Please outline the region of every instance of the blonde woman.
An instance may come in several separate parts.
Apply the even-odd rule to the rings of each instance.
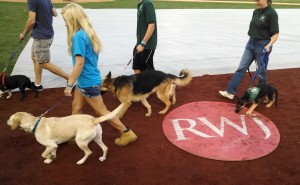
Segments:
[[[66,5],[62,10],[62,15],[65,21],[65,24],[67,28],[68,53],[72,56],[73,68],[64,92],[65,96],[72,96],[72,88],[77,80],[77,83],[74,94],[74,99],[72,105],[72,114],[80,114],[86,101],[98,115],[103,115],[109,113],[100,94],[100,88],[102,81],[99,69],[97,68],[98,62],[98,55],[101,50],[101,43],[86,14],[81,6],[75,3],[71,3]],[[124,126],[122,122],[119,119],[115,118],[108,122],[121,133],[121,137],[115,140],[115,145],[124,146],[134,141],[138,138],[131,129]]]

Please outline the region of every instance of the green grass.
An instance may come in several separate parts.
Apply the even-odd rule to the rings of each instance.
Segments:
[[[27,3],[18,3],[0,2],[0,43],[0,70],[3,71],[5,66],[19,43],[19,34],[23,31],[28,14],[27,9]],[[213,3],[191,2],[166,2],[154,0],[154,4],[156,9],[243,9],[254,8],[254,4],[244,4],[222,3]],[[88,8],[136,8],[137,4],[137,0],[116,0],[112,2],[94,3],[85,3],[81,4],[83,7]],[[16,55],[10,63],[6,72],[9,75],[11,72],[16,61],[18,56],[25,46],[29,38],[29,35],[23,41],[20,46]],[[300,6],[290,5],[273,5],[274,8],[300,8]],[[291,3],[300,3],[300,0],[273,0],[274,3],[278,2]],[[57,4],[53,5],[57,8],[62,8],[65,4],[61,4]],[[240,0],[230,0],[233,1],[242,1]],[[29,57],[28,60],[32,60]],[[246,1],[250,0],[243,0]]]

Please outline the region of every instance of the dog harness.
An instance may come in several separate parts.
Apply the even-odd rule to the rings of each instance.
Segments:
[[[260,91],[260,88],[256,87],[252,87],[248,89],[247,92],[249,95],[249,102],[255,101],[253,100],[256,98]]]
[[[34,128],[32,129],[32,133],[35,134],[36,129],[41,120],[42,117],[39,116],[39,118],[38,116],[35,122]]]

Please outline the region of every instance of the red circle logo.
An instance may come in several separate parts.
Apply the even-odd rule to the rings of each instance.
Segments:
[[[202,102],[193,102],[179,107],[170,112],[163,120],[163,129],[164,133],[171,143],[184,150],[195,155],[211,159],[230,161],[239,161],[256,159],[267,155],[276,149],[280,140],[280,134],[274,123],[264,116],[256,112],[257,117],[250,117],[244,114],[248,108],[244,108],[240,113],[235,113],[235,105],[229,103],[200,101]]]

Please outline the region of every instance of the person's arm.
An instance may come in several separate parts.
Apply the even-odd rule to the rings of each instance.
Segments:
[[[277,41],[279,34],[279,33],[275,34],[271,37],[271,38],[270,42],[265,46],[265,49],[268,51],[266,52],[270,52],[270,49],[273,44]]]
[[[52,13],[54,17],[57,17],[58,14],[55,8],[53,6],[52,11]]]
[[[25,27],[23,32],[21,33],[19,37],[20,37],[20,40],[23,40],[26,36],[32,29],[34,26],[36,22],[36,13],[31,11],[29,11],[28,19],[27,19]]]
[[[155,29],[155,24],[153,23],[149,24],[148,25],[147,30],[145,35],[142,41],[143,44],[146,44],[152,35]],[[140,43],[137,47],[137,53],[142,52],[144,50],[144,46],[141,44]]]
[[[67,87],[65,88],[64,93],[67,96],[72,96],[72,89],[76,81],[80,75],[83,69],[84,65],[84,58],[81,56],[76,56],[75,59],[76,61],[70,76],[67,83]]]

